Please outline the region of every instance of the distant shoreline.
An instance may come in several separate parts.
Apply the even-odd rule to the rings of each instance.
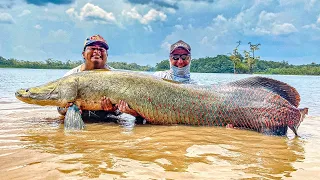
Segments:
[[[191,68],[191,72],[198,73],[232,73],[237,72],[234,74],[264,74],[295,75],[313,75],[320,76],[320,64],[313,63],[309,64],[301,65],[292,65],[285,61],[279,62],[263,60],[257,60],[254,64],[251,70],[248,70],[248,67],[245,66],[246,60],[240,60],[243,61],[235,65],[228,55],[218,55],[215,57],[208,57],[196,59],[192,59]],[[38,69],[64,69],[68,70],[78,66],[83,63],[83,60],[75,61],[67,60],[69,61],[63,62],[58,60],[48,59],[44,61],[36,62],[38,61],[28,61],[12,59],[6,59],[0,56],[0,68],[15,68]],[[108,65],[116,69],[121,69],[135,71],[143,71],[150,72],[161,71],[170,69],[169,61],[167,59],[161,61],[154,66],[147,65],[145,66],[134,63],[118,62],[108,62]]]
[[[47,70],[70,70],[71,68],[68,69],[64,68],[34,68],[18,67],[1,67],[0,65],[0,69],[27,69],[42,70],[40,69]],[[320,75],[304,74],[277,74],[267,73],[263,73],[255,72],[257,73],[253,73],[253,75],[291,75],[296,76],[294,75],[305,76],[320,76]],[[235,73],[225,72],[219,72],[219,74],[233,74]],[[212,73],[210,72],[192,72],[191,70],[191,73]],[[241,74],[246,74],[251,75],[247,73],[237,73],[234,75]],[[155,71],[143,71],[146,72],[157,72]],[[135,71],[140,72],[142,71],[136,70],[132,70]]]

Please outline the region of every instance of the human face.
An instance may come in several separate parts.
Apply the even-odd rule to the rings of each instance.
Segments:
[[[191,57],[189,52],[186,49],[182,48],[177,48],[177,49],[173,51],[170,55],[170,61],[171,65],[181,68],[186,66],[190,64]],[[183,61],[184,57],[186,57],[185,60],[184,59]],[[179,59],[176,58],[179,57]]]
[[[86,70],[99,69],[104,69],[107,61],[107,51],[103,46],[95,45],[91,45],[86,47],[82,54],[83,54],[83,59],[84,57],[85,61]]]

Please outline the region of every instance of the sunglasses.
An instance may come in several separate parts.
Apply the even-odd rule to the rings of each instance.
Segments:
[[[180,57],[182,60],[186,60],[189,59],[190,56],[187,54],[178,55],[180,54],[173,54],[175,55],[171,55],[172,59],[176,61],[177,59],[178,61]]]
[[[86,50],[93,51],[97,50],[101,52],[106,52],[106,49],[102,47],[90,47],[90,46],[86,48]]]

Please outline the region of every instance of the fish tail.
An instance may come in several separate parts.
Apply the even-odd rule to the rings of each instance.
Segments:
[[[308,108],[299,108],[300,116],[300,118],[298,122],[297,123],[290,126],[289,127],[294,133],[297,137],[298,135],[297,131],[298,129],[298,128],[303,120],[304,120],[305,117],[308,113]]]

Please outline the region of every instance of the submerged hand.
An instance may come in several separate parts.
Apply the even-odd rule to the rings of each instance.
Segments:
[[[116,109],[117,108],[113,106],[111,102],[110,98],[106,98],[104,95],[101,99],[101,108],[105,111],[115,111]]]
[[[68,104],[64,107],[66,108],[64,108],[67,113],[68,108],[74,105],[79,108],[80,115],[81,113],[82,115],[82,111],[81,108],[77,106],[77,105],[72,102],[68,102]],[[66,113],[65,112],[65,114],[66,114]]]
[[[125,101],[121,100],[120,100],[118,105],[117,106],[119,110],[123,113],[126,113],[136,117],[140,115],[135,111],[136,110],[131,109],[127,103]]]

